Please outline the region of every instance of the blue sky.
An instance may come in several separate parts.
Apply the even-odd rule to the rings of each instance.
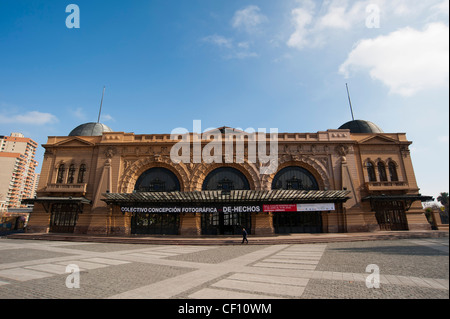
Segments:
[[[421,193],[434,196],[449,189],[448,65],[448,0],[297,1],[293,0],[213,0],[85,1],[0,0],[0,134],[8,135],[12,132],[21,132],[44,145],[48,136],[65,135],[80,124],[97,120],[103,85],[106,89],[101,121],[117,131],[140,133],[170,133],[174,128],[184,127],[191,131],[193,120],[202,120],[202,129],[224,126],[247,128],[278,128],[279,132],[315,132],[338,127],[351,119],[346,92],[345,83],[349,84],[355,118],[369,120],[377,124],[386,132],[405,132],[412,142],[411,155]],[[77,4],[80,11],[80,28],[66,28],[66,5]],[[37,160],[42,163],[43,147],[37,152]]]

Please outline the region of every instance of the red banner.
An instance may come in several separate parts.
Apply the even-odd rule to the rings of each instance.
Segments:
[[[263,211],[266,212],[296,212],[297,210],[297,205],[295,204],[276,204],[272,205],[263,205]]]

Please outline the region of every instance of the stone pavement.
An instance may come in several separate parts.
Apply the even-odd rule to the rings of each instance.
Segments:
[[[339,298],[370,299],[376,298],[387,299],[449,299],[448,238],[412,238],[395,240],[340,242],[312,244],[236,245],[146,245],[130,244],[0,239],[0,299],[136,299],[296,299],[335,299]],[[76,284],[74,266],[79,268],[79,288],[69,288]],[[379,288],[369,288],[377,278],[379,278]],[[370,265],[375,265],[377,269],[366,269]]]

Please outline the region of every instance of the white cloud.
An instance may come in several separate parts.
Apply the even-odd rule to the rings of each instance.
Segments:
[[[344,0],[340,1],[335,0],[329,3],[325,14],[317,19],[317,24],[316,22],[315,28],[319,30],[327,28],[348,30],[356,23],[365,19],[366,15],[365,11],[368,4],[363,1],[357,1],[351,6],[348,5],[348,1]]]
[[[259,7],[254,5],[251,5],[241,10],[236,11],[232,19],[231,23],[234,28],[245,31],[249,33],[252,33],[258,30],[259,26],[268,20],[266,16],[260,13],[261,11]]]
[[[444,14],[448,16],[449,14],[449,1],[447,0],[443,0],[441,3],[437,4],[431,8],[436,10],[440,13]]]
[[[241,41],[237,40],[236,34],[233,36],[228,38],[217,34],[205,36],[202,40],[220,49],[222,57],[227,60],[232,59],[239,59],[254,58],[260,56],[250,47],[254,42],[250,39]],[[257,6],[253,5],[248,6],[235,12],[232,18],[231,23],[232,27],[237,31],[242,31],[246,32],[253,38],[258,32],[261,25],[268,21],[267,17],[261,13],[261,9]]]
[[[103,122],[112,121],[114,122],[115,120],[111,115],[107,114],[102,114],[101,117],[101,121]]]
[[[240,48],[247,49],[249,49],[250,46],[248,42],[240,42],[236,45]]]
[[[313,14],[311,10],[306,8],[297,8],[293,9],[291,13],[293,17],[293,23],[295,27],[295,31],[290,37],[287,43],[288,47],[293,47],[298,49],[302,49],[312,44],[308,38],[309,31],[307,27],[312,22],[313,18]]]
[[[355,32],[367,29],[366,22],[376,14],[381,22],[381,29],[386,24],[395,25],[397,22],[397,27],[405,23],[422,20],[428,23],[437,22],[441,21],[443,16],[448,18],[448,0],[431,0],[427,1],[419,0],[363,0],[359,1],[341,0],[324,0],[318,8],[311,0],[305,0],[291,12],[293,30],[286,44],[290,47],[300,49],[320,47],[326,44],[330,38],[342,35],[348,35],[348,33],[338,33],[335,31],[353,31]]]
[[[368,70],[371,77],[382,82],[390,88],[391,92],[406,96],[410,96],[420,91],[448,85],[449,53],[449,27],[441,22],[427,25],[422,31],[408,27],[398,30],[387,35],[360,41],[349,54],[347,59],[340,67],[339,71],[347,77],[350,75],[351,71]]]
[[[215,34],[203,38],[203,41],[213,44],[220,47],[230,48],[233,46],[233,42],[232,40],[216,34]]]
[[[431,15],[429,18],[431,21],[442,18],[445,18],[448,22],[449,12],[449,0],[445,0],[431,7]]]
[[[259,56],[258,54],[254,52],[244,51],[235,51],[237,52],[233,52],[228,55],[224,56],[225,59],[242,59],[251,58],[255,58]]]
[[[226,38],[222,36],[214,34],[216,35],[211,35],[203,38],[203,41],[207,42],[215,46],[221,48],[223,53],[222,57],[227,60],[232,59],[239,59],[254,58],[259,55],[251,50],[250,43],[246,42],[239,42],[235,44],[233,39]]]
[[[386,14],[390,13],[398,17],[404,17],[411,18],[415,16],[426,14],[430,8],[437,6],[442,5],[442,0],[429,0],[425,1],[421,0],[389,0],[391,1],[383,0],[384,1],[378,0],[382,6],[382,10],[387,12]],[[448,0],[443,1],[448,3]]]
[[[31,111],[26,113],[12,116],[2,115],[0,113],[0,123],[9,124],[22,124],[39,125],[43,125],[53,123],[59,120],[53,115],[49,113],[44,113],[37,111]]]
[[[78,119],[83,121],[86,120],[87,117],[83,109],[84,108],[79,107],[75,109],[70,109],[69,111],[72,115]]]
[[[329,36],[328,31],[333,30],[347,30],[351,28],[358,22],[364,21],[366,15],[365,12],[366,5],[365,1],[357,1],[350,7],[347,0],[335,0],[333,1],[324,1],[318,10],[314,3],[310,1],[303,2],[301,7],[296,8],[291,11],[292,21],[295,30],[291,35],[287,43],[288,46],[301,50],[307,48],[319,47],[325,44],[327,36]]]

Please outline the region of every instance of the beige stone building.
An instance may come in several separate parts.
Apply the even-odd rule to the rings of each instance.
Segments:
[[[227,150],[227,132],[231,132],[231,152],[216,153],[217,148],[210,148],[213,140],[209,134],[186,133],[175,138],[169,134],[150,134],[140,135],[114,131],[99,123],[87,123],[76,128],[67,136],[49,137],[46,145],[41,174],[36,198],[29,200],[35,205],[28,224],[28,232],[70,232],[82,234],[127,235],[163,234],[192,236],[241,234],[243,226],[253,235],[267,235],[283,233],[299,233],[370,232],[386,230],[406,230],[431,229],[420,203],[431,198],[420,195],[409,151],[410,142],[404,133],[385,133],[373,123],[366,121],[351,121],[336,129],[311,133],[277,133],[276,168],[263,174],[261,169],[265,164],[261,156],[251,157],[253,135],[224,127],[217,130],[223,136],[213,144]],[[174,161],[174,156],[182,153],[176,146],[191,146],[185,154],[187,161]],[[196,147],[202,154],[217,155],[213,161],[195,158]]]

